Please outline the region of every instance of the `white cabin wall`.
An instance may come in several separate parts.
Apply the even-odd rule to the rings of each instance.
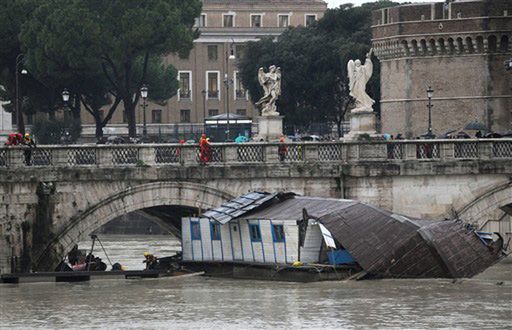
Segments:
[[[262,239],[261,242],[253,242],[253,244],[258,245],[258,249],[261,249],[261,254],[262,256],[260,262],[269,263],[275,263],[274,258],[274,250],[271,223],[270,221],[259,221],[261,236]]]
[[[242,240],[243,257],[243,261],[249,262],[253,262],[256,261],[255,255],[253,252],[252,243],[250,237],[248,222],[244,220],[240,220],[239,223],[239,229],[241,234]]]
[[[201,241],[200,239],[203,256],[203,260],[208,261],[214,260],[213,258],[212,243],[211,239],[210,220],[205,218],[201,218],[200,221]]]
[[[309,224],[307,228],[304,245],[301,249],[301,254],[300,261],[307,263],[319,263],[319,255],[321,247],[323,243],[323,237],[320,229],[318,224]]]
[[[190,218],[182,218],[182,230],[181,228],[182,236],[181,240],[182,242],[182,259],[188,261],[189,261],[193,260],[192,255],[191,235],[190,228]]]
[[[201,236],[201,240],[195,240],[191,239],[192,252],[193,260],[196,261],[203,261],[204,259],[204,253],[202,243],[203,235],[203,231],[200,225]],[[197,221],[201,220],[200,219],[196,218],[191,218],[190,222]],[[190,225],[189,223],[189,230],[191,230]]]
[[[298,253],[299,227],[294,220],[293,225],[291,221],[286,223],[285,224],[284,229],[285,233],[286,253],[286,259],[285,263],[293,263],[294,261],[298,261]]]
[[[224,225],[220,225],[221,231],[221,242],[223,261],[233,261],[233,255],[231,238],[230,231],[230,227],[229,223]]]

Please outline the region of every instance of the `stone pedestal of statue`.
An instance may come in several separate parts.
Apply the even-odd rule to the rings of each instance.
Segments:
[[[261,116],[257,117],[258,127],[258,135],[254,137],[254,141],[274,141],[279,139],[283,134],[283,116],[274,115],[272,116]]]
[[[367,108],[361,108],[353,109],[350,114],[350,132],[344,136],[344,139],[351,140],[355,140],[359,139],[363,135],[370,137],[377,137],[376,122],[376,117],[375,113],[371,107]]]

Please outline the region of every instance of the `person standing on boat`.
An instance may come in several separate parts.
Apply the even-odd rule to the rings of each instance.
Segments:
[[[150,252],[144,252],[144,254],[145,260],[142,262],[147,264],[145,269],[148,270],[155,269],[157,264],[157,259],[154,255],[149,253]]]

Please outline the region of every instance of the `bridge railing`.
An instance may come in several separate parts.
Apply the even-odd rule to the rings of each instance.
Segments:
[[[278,143],[247,143],[241,144],[213,143],[207,159],[207,164],[272,163],[330,162],[347,163],[374,161],[390,161],[394,162],[413,161],[455,161],[477,159],[487,160],[492,159],[512,159],[512,139],[475,139],[451,140],[401,140],[362,142],[318,142],[286,143],[284,146]],[[42,145],[35,148],[21,147],[0,147],[0,168],[12,168],[28,166],[39,167],[72,167],[81,166],[103,167],[132,166],[195,165],[203,163],[198,145],[186,144],[128,144],[124,145],[72,145],[66,146]]]

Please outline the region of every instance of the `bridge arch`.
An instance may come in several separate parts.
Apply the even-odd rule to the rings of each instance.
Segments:
[[[102,199],[87,209],[73,216],[64,227],[60,229],[39,255],[35,256],[35,269],[50,269],[59,262],[66,253],[71,250],[72,246],[86,237],[96,229],[119,216],[135,211],[156,206],[163,206],[178,205],[202,209],[206,209],[217,206],[234,197],[229,193],[197,183],[187,182],[153,182],[130,187]]]
[[[510,220],[512,216],[512,182],[508,182],[492,189],[482,194],[460,209],[457,213],[459,218],[478,225],[479,229],[496,228],[487,226],[489,221],[500,222],[504,220],[508,216]],[[508,223],[507,226],[500,226],[500,228],[508,228],[503,231],[503,234],[510,234],[512,224]]]

